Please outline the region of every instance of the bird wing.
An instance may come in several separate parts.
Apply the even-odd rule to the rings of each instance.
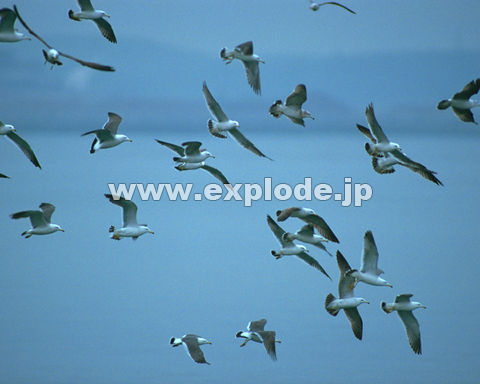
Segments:
[[[410,298],[414,295],[412,294],[399,294],[401,295],[397,295],[397,297],[395,299],[395,303],[402,303],[410,302]]]
[[[323,218],[315,214],[310,214],[303,217],[301,219],[308,223],[313,224],[319,233],[324,237],[329,240],[333,242],[339,243],[339,240],[328,225]]]
[[[253,42],[251,41],[247,41],[247,42],[240,44],[235,47],[235,50],[242,53],[244,55],[253,55]]]
[[[347,7],[339,3],[331,1],[326,1],[328,2],[324,2],[321,4],[319,5],[328,4],[335,5],[340,7],[344,9],[353,14],[355,14],[357,13]]]
[[[337,259],[337,263],[340,271],[340,275],[344,275],[345,273],[346,272],[351,269],[350,265],[349,264],[341,252],[337,250],[337,255],[336,253]]]
[[[292,213],[293,212],[298,211],[302,208],[295,207],[291,207],[281,211],[277,211],[277,220],[280,221],[284,221],[289,218]]]
[[[186,335],[186,336],[182,338],[182,340],[186,346],[187,348],[188,353],[193,360],[198,363],[204,363],[209,364],[206,360],[203,352],[201,349],[196,335]]]
[[[202,144],[201,142],[195,141],[188,141],[190,142],[186,142],[182,143],[182,146],[185,147],[185,153],[187,156],[200,155],[200,147]]]
[[[393,150],[390,154],[395,158],[399,160],[398,164],[402,165],[419,174],[426,179],[433,182],[438,185],[443,185],[443,183],[435,176],[435,172],[428,169],[420,163],[413,161],[402,152],[398,150]]]
[[[137,211],[137,207],[135,203],[120,196],[114,196],[110,194],[104,194],[110,201],[112,203],[119,206],[123,208],[123,227],[133,226],[137,226],[137,221],[136,217]]]
[[[108,121],[104,124],[103,129],[108,131],[113,135],[111,136],[115,136],[117,133],[119,125],[122,122],[122,118],[117,114],[112,112],[108,112]]]
[[[421,341],[420,330],[418,321],[413,314],[412,311],[403,311],[399,310],[397,312],[405,327],[409,343],[412,349],[416,354],[422,354],[421,347]]]
[[[293,92],[286,98],[285,105],[299,109],[301,109],[302,104],[306,101],[307,97],[306,92],[306,88],[304,84],[298,84],[295,88]]]
[[[292,121],[293,123],[303,126],[305,126],[304,120],[300,118],[297,118],[289,116],[286,115],[288,119]]]
[[[321,272],[331,280],[331,278],[321,265],[320,265],[318,261],[311,256],[309,255],[305,252],[300,253],[296,255],[298,257],[311,266],[315,268]]]
[[[264,154],[249,140],[236,128],[233,128],[228,131],[236,140],[240,145],[249,150],[255,154],[261,157],[265,157],[271,160],[273,160]]]
[[[261,336],[263,343],[268,355],[274,360],[277,360],[276,354],[275,343],[276,345],[275,338],[276,334],[275,331],[258,331],[260,332],[256,332]]]
[[[369,128],[366,127],[359,124],[356,124],[357,127],[359,131],[372,141],[375,145],[377,142],[377,141],[372,134]]]
[[[350,275],[345,273],[346,272],[351,269],[348,263],[340,251],[337,250],[337,263],[340,271],[340,275],[339,279],[338,288],[340,298],[344,298],[353,297],[353,291],[356,282],[355,278]]]
[[[13,141],[18,147],[27,157],[35,166],[41,169],[41,167],[32,149],[28,143],[18,135],[14,132],[11,131],[7,133],[7,137]]]
[[[374,113],[373,105],[372,103],[367,106],[367,107],[365,112],[369,127],[372,133],[377,140],[377,142],[383,142],[388,143],[389,141],[385,134],[384,133],[377,120]]]
[[[231,186],[231,184],[227,179],[222,172],[215,168],[207,165],[204,165],[200,167],[202,168],[211,174],[216,178],[222,182],[222,183],[228,187],[229,186]]]
[[[83,133],[81,136],[85,136],[91,134],[95,134],[101,142],[108,141],[113,139],[113,136],[111,132],[107,130],[103,129],[96,129],[98,130],[94,130]]]
[[[14,30],[14,24],[17,17],[16,13],[12,10],[8,8],[4,8],[0,9],[0,32],[13,32]]]
[[[23,211],[12,214],[11,217],[13,219],[25,218],[29,218],[32,226],[33,228],[47,226],[48,223],[46,221],[44,215],[42,211],[34,210],[30,210],[28,211]]]
[[[257,61],[243,61],[244,66],[246,71],[247,80],[249,84],[252,88],[256,94],[261,94],[261,88],[259,68],[259,62]]]
[[[95,23],[103,36],[108,40],[113,43],[117,43],[116,37],[112,28],[110,24],[105,19],[101,18],[96,18],[98,19],[92,19]]]
[[[363,327],[363,323],[362,319],[359,314],[358,310],[355,306],[354,308],[344,308],[344,311],[349,321],[350,321],[352,330],[355,336],[360,340],[362,339]]]
[[[267,323],[267,320],[265,319],[259,319],[261,320],[251,321],[249,322],[247,326],[247,329],[252,332],[254,332],[263,331],[266,323]]]
[[[82,11],[93,11],[95,10],[93,6],[92,5],[90,0],[77,0],[77,2]]]
[[[39,207],[42,210],[44,218],[47,223],[51,223],[51,217],[53,213],[55,210],[55,206],[49,203],[41,203]]]
[[[212,116],[213,117],[219,122],[224,122],[229,121],[229,119],[225,113],[223,111],[218,103],[212,95],[207,86],[206,82],[204,80],[203,85],[203,92],[206,102],[208,108]]]
[[[379,256],[372,232],[370,230],[365,233],[364,238],[364,245],[362,253],[361,267],[361,271],[365,273],[370,273],[376,275],[380,275],[383,271],[379,270],[377,266],[378,264],[378,256]]]
[[[286,232],[272,219],[270,215],[267,215],[267,221],[270,228],[279,242],[282,246],[283,247],[287,246],[287,245],[292,243],[291,241],[287,241],[283,239],[283,236]]]
[[[459,92],[455,94],[454,93],[453,99],[462,100],[468,100],[472,95],[477,94],[480,88],[480,79],[475,79],[477,80],[473,80],[464,86],[464,88]]]
[[[453,107],[452,108],[453,111],[459,119],[465,122],[472,122],[476,124],[473,114],[470,109],[461,109]]]
[[[155,141],[164,146],[172,150],[181,156],[184,156],[185,154],[185,148],[182,147],[177,145],[166,142],[156,139],[155,140]]]
[[[307,224],[303,226],[296,232],[299,234],[307,236],[313,236],[314,234],[314,226],[311,224]]]
[[[8,178],[10,177],[4,174],[0,173],[0,178]]]

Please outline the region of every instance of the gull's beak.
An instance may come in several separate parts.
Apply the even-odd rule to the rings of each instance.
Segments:
[[[213,158],[215,158],[215,156],[213,155],[210,156]]]
[[[66,231],[62,228],[61,227],[60,231],[64,232]]]
[[[154,234],[155,232],[151,230],[150,229],[149,233]]]
[[[367,301],[364,303],[371,304],[369,303],[371,302]]]
[[[211,344],[210,345],[214,343],[211,342],[207,342],[207,344]]]
[[[108,18],[112,17],[111,16],[107,14],[103,15]]]
[[[423,305],[422,304],[421,308],[426,309],[427,309],[427,307]]]
[[[133,142],[133,140],[131,139],[129,139],[129,142]]]

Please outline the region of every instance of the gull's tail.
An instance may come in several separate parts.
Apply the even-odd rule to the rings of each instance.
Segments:
[[[332,315],[332,316],[336,316],[338,314],[339,310],[340,309],[337,309],[329,308],[329,305],[335,300],[336,300],[335,296],[333,294],[329,293],[326,298],[325,301],[325,307],[328,313]]]
[[[73,10],[69,10],[68,13],[69,18],[76,21],[80,21],[80,19],[79,18],[74,16],[74,14]]]
[[[393,311],[390,307],[386,302],[382,301],[381,303],[381,307],[384,312],[388,314],[392,312]]]

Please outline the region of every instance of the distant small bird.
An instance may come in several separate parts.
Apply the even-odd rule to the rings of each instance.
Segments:
[[[337,250],[337,261],[340,273],[338,288],[339,294],[339,298],[337,298],[331,293],[328,294],[325,301],[325,307],[327,312],[335,317],[342,308],[351,324],[352,330],[355,336],[360,340],[362,339],[363,327],[363,323],[357,308],[361,303],[370,303],[363,298],[354,296],[355,279],[351,276],[346,274],[346,272],[352,269],[341,253]]]
[[[9,216],[13,219],[29,218],[32,226],[32,228],[22,233],[21,236],[25,236],[25,238],[29,238],[33,235],[45,235],[60,231],[64,232],[64,229],[59,226],[55,224],[51,224],[51,216],[55,210],[55,206],[51,204],[47,203],[42,203],[39,207],[42,211],[36,210],[20,211]]]
[[[104,125],[102,129],[94,130],[84,133],[81,136],[92,134],[96,134],[96,138],[93,141],[91,146],[90,153],[92,154],[101,149],[105,149],[109,148],[114,147],[126,141],[130,142],[134,141],[125,135],[121,134],[117,134],[118,128],[122,120],[122,118],[117,114],[112,112],[108,112],[108,121]]]
[[[299,241],[311,244],[323,250],[331,256],[333,256],[326,248],[322,243],[329,241],[322,236],[321,236],[314,233],[314,226],[311,224],[307,224],[294,233],[288,233],[288,232],[283,235],[284,240],[292,241],[295,240],[299,240]]]
[[[108,40],[113,43],[117,43],[115,35],[111,26],[103,17],[111,17],[105,11],[93,9],[95,8],[92,5],[90,0],[76,0],[81,10],[80,12],[74,12],[73,10],[69,10],[68,14],[71,20],[80,21],[83,19],[91,20],[96,23],[98,28],[104,37]]]
[[[213,344],[208,340],[197,335],[191,334],[187,334],[180,338],[171,337],[170,342],[173,348],[183,344],[187,352],[192,359],[197,363],[202,363],[210,365],[210,363],[206,361],[203,351],[200,349],[200,345],[207,344]]]
[[[0,42],[8,42],[6,43],[14,42],[18,42],[24,40],[31,40],[31,38],[19,32],[14,29],[14,24],[17,18],[17,14],[11,9],[7,8],[2,8],[0,11]]]
[[[235,47],[233,51],[228,51],[227,48],[223,48],[220,53],[220,57],[228,64],[229,64],[235,59],[241,60],[244,65],[246,72],[248,82],[256,94],[260,95],[261,93],[260,75],[259,68],[259,63],[266,63],[259,56],[253,53],[253,41],[248,41]]]
[[[274,104],[270,106],[269,111],[275,118],[279,118],[282,114],[289,118],[293,123],[305,126],[304,118],[309,118],[314,119],[310,112],[302,108],[303,103],[307,100],[306,87],[304,84],[300,84],[295,87],[293,92],[286,98],[285,104],[283,104],[282,100],[277,100]]]
[[[265,331],[264,328],[267,321],[266,319],[261,319],[256,321],[250,321],[247,326],[247,331],[239,331],[235,334],[237,338],[243,338],[246,340],[239,346],[241,347],[245,346],[248,341],[253,341],[259,343],[263,343],[268,355],[272,358],[273,361],[277,360],[276,353],[276,343],[281,343],[281,341],[276,339],[276,331]]]
[[[421,338],[419,324],[412,312],[418,308],[422,308],[426,309],[426,306],[418,302],[412,301],[409,299],[414,295],[410,294],[399,294],[396,298],[394,303],[381,302],[381,307],[387,314],[393,311],[397,311],[398,314],[405,327],[411,349],[417,354],[422,354],[421,345]]]
[[[111,194],[105,194],[105,197],[109,199],[110,202],[121,207],[123,211],[123,224],[122,228],[116,228],[113,226],[110,227],[109,232],[112,233],[111,238],[117,240],[119,240],[124,237],[130,237],[134,240],[146,233],[155,234],[146,224],[137,224],[137,206],[135,203],[120,196],[114,196]]]
[[[336,2],[330,1],[319,3],[314,0],[310,0],[310,9],[313,11],[317,11],[321,6],[330,4],[331,5],[335,5],[340,7],[344,9],[353,14],[357,14],[354,11],[341,4]]]
[[[5,124],[0,120],[0,136],[4,135],[14,142],[18,147],[27,157],[35,166],[41,169],[39,162],[32,149],[28,143],[18,135],[16,134],[16,130],[13,125]]]
[[[470,108],[472,108],[480,106],[480,101],[470,99],[473,95],[478,93],[480,88],[480,78],[470,82],[459,92],[454,94],[452,98],[445,100],[440,101],[437,106],[437,109],[441,110],[446,109],[451,106],[453,111],[457,116],[461,120],[465,122],[473,122],[474,124],[478,124],[475,120],[473,115]]]

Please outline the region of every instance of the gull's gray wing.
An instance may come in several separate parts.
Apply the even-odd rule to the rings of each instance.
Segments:
[[[25,218],[29,218],[32,226],[34,228],[46,226],[48,224],[45,219],[44,215],[42,211],[30,210],[28,211],[23,211],[15,213],[10,216],[13,219]]]
[[[267,320],[263,318],[262,319],[254,321],[250,321],[247,326],[247,328],[249,331],[254,332],[263,331],[266,323],[267,323]]]
[[[123,211],[123,227],[133,226],[137,226],[137,221],[136,216],[137,212],[137,208],[136,204],[129,200],[127,200],[123,197],[119,196],[114,196],[110,194],[105,194],[105,197],[109,199],[111,203],[122,207]]]
[[[414,295],[412,294],[399,294],[401,295],[397,295],[395,299],[395,303],[410,302],[410,298]]]
[[[344,9],[353,14],[355,14],[357,13],[347,7],[339,3],[332,1],[328,1],[320,4],[320,5],[329,4],[338,6]]]
[[[365,232],[364,239],[364,245],[362,253],[361,268],[361,272],[374,274],[375,275],[379,275],[384,272],[378,268],[378,258],[379,256],[372,232],[370,230]]]
[[[95,134],[101,142],[108,141],[113,139],[113,136],[111,132],[107,130],[103,129],[96,129],[98,130],[94,130],[83,133],[81,136],[85,136],[91,134]]]
[[[265,157],[271,160],[273,160],[264,154],[250,141],[236,128],[233,128],[228,131],[237,141],[240,145],[249,150],[255,154],[261,157]]]
[[[470,97],[479,92],[480,86],[480,79],[475,79],[477,80],[473,80],[466,85],[464,87],[461,91],[455,94],[454,93],[453,99],[462,100],[466,100],[470,99]]]
[[[93,11],[95,10],[93,6],[92,5],[90,0],[77,0],[77,2],[82,11]]]
[[[435,175],[436,172],[430,170],[420,163],[414,161],[409,158],[402,152],[396,149],[389,154],[398,160],[399,160],[398,164],[402,165],[419,174],[426,179],[433,182],[438,185],[444,185]]]
[[[8,8],[4,8],[0,9],[0,33],[7,32],[7,33],[15,31],[14,30],[14,24],[17,17],[16,13],[12,10]]]
[[[164,146],[172,150],[181,156],[184,156],[185,154],[185,150],[183,147],[173,144],[156,139],[155,140],[155,141]]]
[[[14,132],[11,131],[6,134],[8,138],[12,140],[18,147],[27,157],[35,166],[41,169],[41,167],[32,149],[28,143],[18,135]]]
[[[206,82],[204,80],[203,85],[203,92],[206,102],[208,108],[212,116],[213,117],[219,122],[225,122],[229,121],[229,119],[225,113],[223,111],[218,103],[212,95],[207,86]]]
[[[397,312],[405,327],[409,342],[412,349],[416,354],[422,354],[421,347],[421,341],[420,330],[418,321],[413,314],[412,311],[403,311],[399,310]]]
[[[377,120],[374,113],[373,105],[372,103],[367,106],[365,113],[368,123],[369,126],[372,133],[379,143],[382,142],[388,143],[389,141],[387,137],[384,133]]]
[[[284,221],[289,218],[292,213],[293,212],[298,211],[302,208],[296,207],[292,207],[285,209],[280,211],[280,210],[276,212],[277,216],[277,220],[281,222],[282,221]]]
[[[247,42],[240,44],[235,47],[235,50],[240,52],[245,55],[252,55],[253,53],[253,42],[251,41],[247,41]]]
[[[274,331],[258,331],[257,333],[261,336],[263,343],[268,355],[274,360],[277,360],[276,353],[275,344],[276,344],[275,340],[276,332]]]
[[[377,142],[377,141],[372,134],[369,128],[366,127],[359,124],[356,124],[357,127],[359,131],[372,141],[375,145]]]
[[[465,122],[472,122],[476,124],[478,124],[477,123],[474,118],[473,114],[470,109],[461,109],[453,107],[452,108],[453,111],[459,119]]]
[[[345,273],[352,268],[350,266],[340,251],[337,250],[337,262],[340,272],[339,282],[338,287],[339,295],[341,299],[344,298],[353,297],[353,290],[355,286],[355,278],[350,275],[346,275]]]
[[[304,84],[298,84],[295,88],[293,92],[286,98],[285,105],[299,109],[301,109],[302,104],[306,101],[307,97],[306,92],[306,88]]]
[[[243,61],[243,63],[245,67],[246,72],[247,80],[249,84],[252,88],[256,94],[261,94],[261,88],[259,68],[259,62],[257,61]]]
[[[112,135],[113,136],[117,134],[118,129],[120,122],[121,124],[122,119],[118,114],[110,112],[108,112],[108,121],[104,124],[103,128],[104,130],[108,130]]]
[[[359,314],[358,310],[355,306],[354,308],[344,308],[344,311],[349,321],[350,321],[352,330],[355,336],[356,337],[360,340],[362,339],[363,327],[363,323],[362,319]]]
[[[328,225],[323,218],[315,214],[310,214],[306,216],[301,218],[301,220],[314,225],[318,232],[325,238],[333,242],[339,243],[339,240]]]
[[[307,236],[313,236],[314,234],[314,226],[311,224],[307,224],[303,226],[296,232],[299,234]]]
[[[108,40],[113,43],[117,43],[116,37],[113,30],[111,26],[105,19],[101,18],[91,20],[94,21],[103,36]]]
[[[270,228],[279,242],[282,246],[283,247],[287,246],[287,245],[292,243],[291,241],[287,241],[283,239],[283,236],[286,232],[272,219],[270,215],[267,215],[267,221]]]
[[[320,265],[316,259],[309,255],[305,252],[300,253],[296,255],[298,257],[311,266],[315,268],[321,272],[327,277],[331,280],[331,278],[321,265]]]
[[[198,335],[188,334],[182,338],[182,340],[185,344],[187,348],[187,351],[190,356],[195,362],[200,363],[210,364],[205,359],[205,357],[203,351],[202,351],[198,342]]]
[[[227,179],[222,172],[215,168],[207,165],[204,165],[200,168],[202,168],[211,174],[216,178],[222,182],[223,184],[227,186],[227,187],[231,185],[231,184]]]
[[[39,207],[42,210],[44,218],[47,223],[51,223],[51,217],[53,213],[55,210],[55,206],[49,203],[41,203]]]
[[[195,141],[188,141],[190,142],[186,142],[182,143],[182,146],[185,147],[185,153],[187,156],[200,155],[200,148],[202,144],[201,142]]]

